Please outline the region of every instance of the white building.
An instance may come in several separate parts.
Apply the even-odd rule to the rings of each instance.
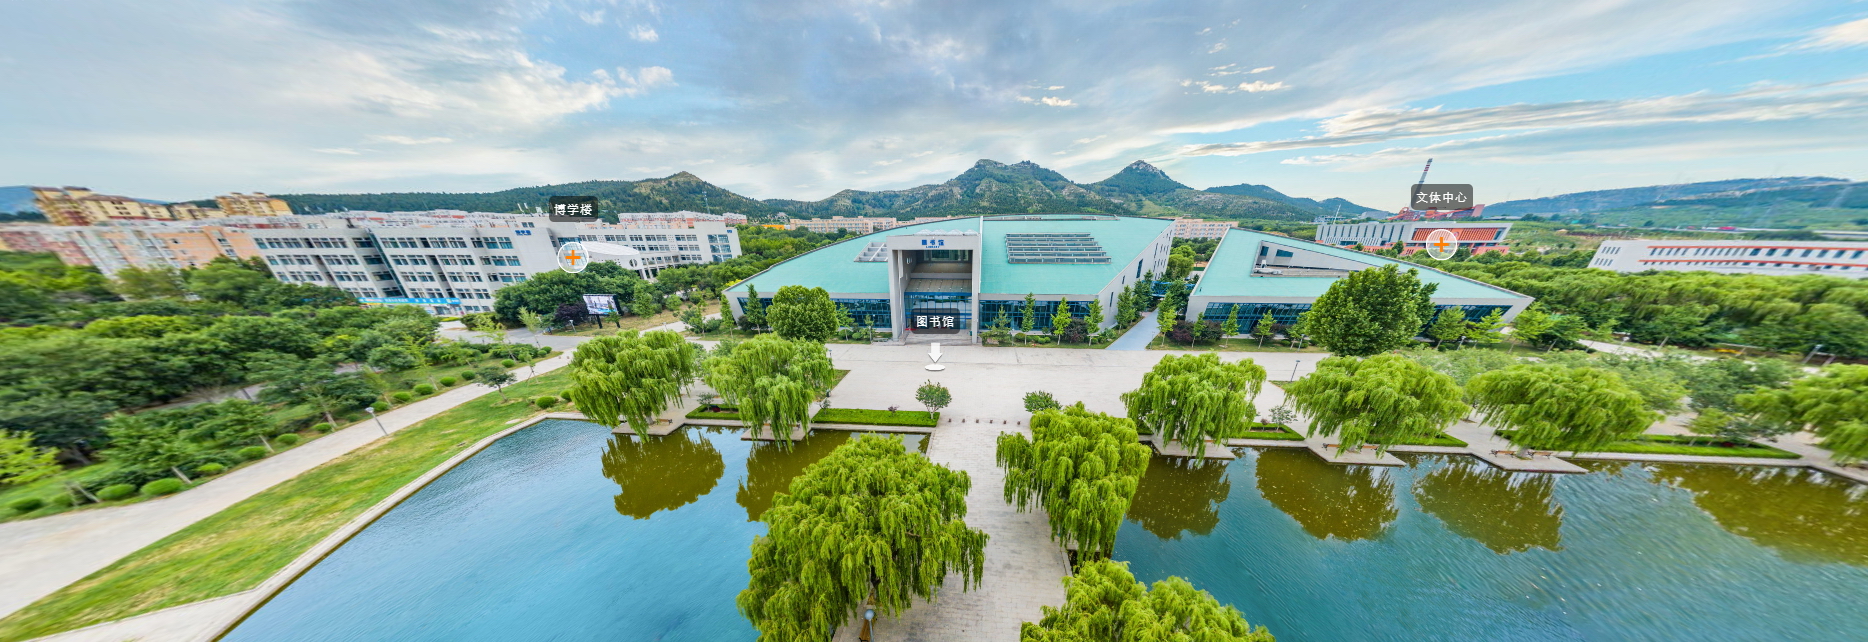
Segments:
[[[1187,239],[1216,239],[1224,237],[1229,230],[1237,228],[1233,221],[1212,221],[1200,219],[1176,218],[1173,221],[1173,237]]]
[[[696,214],[682,227],[675,227],[671,218],[637,224],[553,223],[547,217],[463,212],[389,213],[350,212],[340,216],[302,217],[303,229],[253,229],[247,231],[280,281],[339,287],[368,303],[418,304],[438,314],[457,314],[492,310],[493,293],[505,286],[557,268],[557,248],[567,241],[594,241],[629,247],[634,253],[619,258],[600,254],[596,259],[614,262],[649,280],[668,267],[725,261],[741,254],[737,232],[721,216]]]
[[[1868,278],[1868,242],[1819,241],[1697,240],[1623,240],[1602,242],[1589,267],[1622,272],[1638,272],[1650,270],[1764,274],[1768,275],[1821,274],[1852,278]]]
[[[1512,224],[1508,222],[1459,223],[1435,221],[1369,221],[1350,224],[1322,224],[1317,227],[1316,242],[1334,246],[1345,247],[1359,244],[1367,248],[1386,247],[1399,241],[1405,247],[1424,248],[1428,236],[1436,229],[1447,229],[1454,232],[1460,246],[1477,251],[1502,244]]]

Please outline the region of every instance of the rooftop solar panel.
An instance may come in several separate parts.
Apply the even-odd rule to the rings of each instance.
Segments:
[[[1110,259],[1093,235],[1086,233],[1012,233],[1005,236],[1008,263],[1109,263]]]

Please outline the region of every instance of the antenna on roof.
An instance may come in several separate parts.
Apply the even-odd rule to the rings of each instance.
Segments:
[[[1424,184],[1426,178],[1429,171],[1431,167],[1432,160],[1433,159],[1429,158],[1424,166],[1423,171],[1418,184]]]

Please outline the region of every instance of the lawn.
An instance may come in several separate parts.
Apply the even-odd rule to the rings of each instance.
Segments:
[[[1304,440],[1305,436],[1282,424],[1256,424],[1246,433],[1236,438],[1275,440],[1300,441]]]
[[[1217,343],[1199,343],[1189,345],[1171,341],[1161,334],[1157,334],[1147,348],[1153,350],[1176,350],[1234,352],[1299,353],[1328,353],[1327,349],[1314,345],[1301,348],[1292,348],[1287,345],[1279,345],[1280,339],[1266,339],[1261,348],[1259,339],[1230,338],[1221,340]]]
[[[475,442],[539,411],[524,400],[568,387],[568,374],[555,372],[507,387],[513,403],[501,403],[499,393],[487,394],[414,425],[256,495],[165,538],[1,620],[0,641],[23,640],[252,589],[331,532],[403,486]]]
[[[569,329],[550,332],[555,336],[610,336],[621,330],[636,330],[641,331],[680,321],[677,311],[665,310],[646,317],[631,314],[618,319],[604,318],[600,327],[595,323],[579,324]]]
[[[901,410],[893,412],[885,410],[831,408],[823,408],[812,418],[812,422],[864,425],[932,427],[938,425],[939,413],[920,411]]]
[[[699,419],[732,419],[736,420],[740,416],[736,408],[730,406],[720,405],[716,405],[720,411],[709,411],[706,406],[698,407],[685,415],[686,418]]]
[[[1671,435],[1641,435],[1631,440],[1614,442],[1591,452],[1728,457],[1742,457],[1788,459],[1798,459],[1801,455],[1751,441],[1725,442],[1715,438]],[[1511,440],[1514,431],[1496,431],[1499,436]]]

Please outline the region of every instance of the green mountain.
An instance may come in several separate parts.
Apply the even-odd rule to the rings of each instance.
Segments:
[[[1319,214],[1335,214],[1339,212],[1345,216],[1353,216],[1368,211],[1382,211],[1376,208],[1365,207],[1340,198],[1331,198],[1320,201],[1307,198],[1288,196],[1268,186],[1252,184],[1240,184],[1207,188],[1206,192],[1254,197],[1293,205],[1313,211]]]
[[[630,212],[697,211],[734,212],[757,216],[774,213],[776,209],[760,201],[748,198],[710,184],[694,175],[684,171],[664,178],[635,181],[606,180],[510,189],[492,193],[451,193],[429,192],[362,194],[285,194],[276,196],[287,201],[295,212],[310,214],[357,210],[386,212],[446,209],[487,212],[522,212],[545,207],[552,195],[593,195],[599,197],[605,210]]]
[[[1178,190],[1192,189],[1172,179],[1162,170],[1144,161],[1137,160],[1110,177],[1089,186],[1099,193],[1125,195],[1129,194],[1146,195],[1169,193]]]
[[[971,168],[949,181],[901,190],[875,191],[845,190],[820,201],[773,199],[765,201],[767,205],[795,217],[808,218],[827,218],[833,216],[876,216],[902,218],[1036,212],[1089,212],[1129,213],[1133,209],[1111,201],[1069,180],[1056,172],[1026,161],[1008,165],[983,158]]]
[[[1766,179],[1737,179],[1684,184],[1662,185],[1571,193],[1548,197],[1500,202],[1487,205],[1485,215],[1527,215],[1587,213],[1674,202],[1702,205],[1730,205],[1743,206],[1768,205],[1774,196],[1811,195],[1811,200],[1821,200],[1820,194],[1834,195],[1850,183],[1845,179],[1826,177],[1785,177]]]

